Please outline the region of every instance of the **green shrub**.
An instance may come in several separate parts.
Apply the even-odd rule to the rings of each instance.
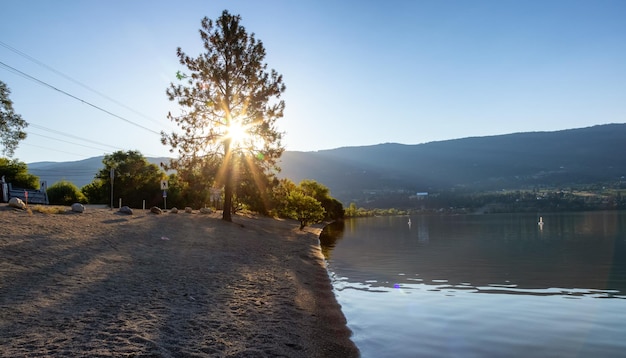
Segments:
[[[59,205],[70,205],[77,202],[82,203],[87,203],[87,198],[73,183],[63,180],[48,187],[47,191],[48,197],[50,204]]]

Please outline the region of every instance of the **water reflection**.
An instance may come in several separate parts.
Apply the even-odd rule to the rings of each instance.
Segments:
[[[587,213],[542,215],[544,225],[538,225],[539,217],[534,215],[430,216],[411,216],[411,226],[407,225],[408,217],[386,217],[353,219],[327,226],[320,238],[324,252],[336,280],[356,289],[404,288],[409,289],[425,284],[442,291],[469,290],[473,292],[540,295],[561,295],[575,297],[582,295],[597,297],[624,297],[626,290],[626,214],[616,212]]]
[[[411,228],[406,217],[363,218],[328,227],[321,237],[336,295],[363,357],[525,357],[529,355],[545,357],[623,357],[626,347],[623,333],[626,329],[626,213],[609,212],[605,213],[542,214],[544,226],[538,225],[540,215],[422,216],[411,216]]]

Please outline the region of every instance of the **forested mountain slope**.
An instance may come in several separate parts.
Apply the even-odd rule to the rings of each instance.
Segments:
[[[446,190],[452,188],[463,188],[475,190],[515,189],[542,186],[564,186],[585,183],[597,183],[619,181],[626,173],[626,124],[609,124],[586,128],[547,132],[534,132],[482,137],[476,137],[411,145],[391,143],[357,147],[348,147],[312,152],[285,151],[281,160],[282,171],[279,176],[290,178],[296,183],[303,179],[313,179],[329,187],[333,196],[346,203],[371,191],[403,191],[412,192]],[[96,172],[103,167],[101,156],[78,161],[57,163],[49,162],[28,163],[29,171],[51,184],[63,178],[80,187],[92,181]],[[158,164],[167,158],[147,158],[150,162]]]
[[[586,128],[549,132],[535,132],[483,137],[476,137],[411,145],[395,144],[391,143],[360,147],[349,147],[313,152],[286,152],[282,159],[282,175],[296,181],[307,178],[317,180],[330,187],[333,194],[344,200],[364,190],[404,189],[416,191],[428,191],[460,187],[479,190],[487,190],[545,185],[552,186],[617,180],[626,175],[626,124],[610,124]]]

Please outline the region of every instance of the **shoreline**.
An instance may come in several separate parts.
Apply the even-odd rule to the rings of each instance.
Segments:
[[[51,355],[96,356],[140,356],[265,357],[278,356],[301,357],[359,357],[359,350],[350,339],[351,334],[340,306],[336,300],[319,242],[320,228],[308,227],[300,232],[298,222],[251,216],[235,215],[232,223],[223,222],[218,214],[178,213],[122,215],[109,209],[88,209],[83,213],[45,214],[0,207],[0,347],[3,356]]]

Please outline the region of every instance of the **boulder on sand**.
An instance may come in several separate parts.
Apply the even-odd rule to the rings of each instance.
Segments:
[[[85,206],[79,203],[75,203],[71,205],[71,210],[72,212],[83,213],[85,210]]]
[[[8,205],[11,207],[17,208],[23,210],[25,210],[26,209],[26,205],[21,199],[16,197],[13,197],[9,200]]]
[[[119,210],[120,213],[131,215],[133,214],[133,212],[131,208],[127,206],[122,206]]]
[[[161,214],[162,212],[163,211],[159,208],[155,206],[154,206],[150,208],[150,212],[151,212],[155,214]]]

